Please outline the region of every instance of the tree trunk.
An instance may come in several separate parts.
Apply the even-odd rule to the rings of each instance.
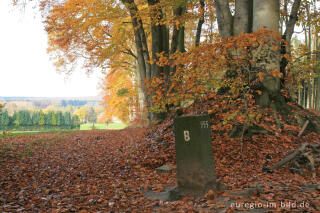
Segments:
[[[158,7],[159,1],[160,0],[148,0],[148,5],[152,8],[150,14],[151,20],[151,24],[152,46],[152,58],[154,62],[153,64],[152,62],[152,73],[151,78],[158,76],[165,73],[164,71],[165,67],[164,66],[160,66],[156,63],[159,59],[158,54],[162,53],[163,51],[167,56],[169,52],[167,32],[168,32],[167,27],[166,25],[160,23],[162,22],[163,16],[162,9],[159,5]]]
[[[315,104],[315,109],[318,110],[320,109],[320,81],[319,77],[317,78],[316,79],[316,89]]]
[[[279,0],[270,0],[266,1],[258,0],[253,0],[252,13],[250,7],[251,9],[250,1],[240,0],[236,0],[235,17],[232,17],[229,6],[228,1],[216,0],[217,15],[219,32],[221,37],[226,37],[234,35],[237,35],[242,32],[246,32],[250,31],[250,22],[252,19],[252,32],[256,31],[265,27],[270,30],[279,31],[280,9],[280,5]],[[281,87],[280,82],[280,78],[268,74],[268,71],[276,70],[280,71],[280,50],[276,50],[272,47],[265,45],[261,50],[257,50],[254,55],[256,55],[256,62],[253,68],[257,73],[262,72],[264,73],[264,77],[260,86],[262,91],[262,95],[256,95],[256,104],[257,104],[263,107],[268,107],[273,109],[276,120],[278,120],[277,115],[278,112],[282,114],[282,118],[286,119],[290,113],[296,116],[299,124],[303,126],[303,120],[309,120],[310,122],[309,129],[320,133],[320,126],[316,123],[320,124],[320,120],[308,112],[304,111],[307,116],[303,116],[298,112],[304,110],[298,107],[294,108],[287,104],[287,100],[280,92]],[[291,39],[293,32],[294,26],[297,20],[297,15],[301,0],[295,0],[291,9],[290,18],[286,24],[285,38],[289,42]],[[284,55],[288,51],[283,44],[282,52]],[[287,64],[287,61],[281,64],[281,68],[284,70]]]
[[[251,31],[252,27],[252,21],[248,21],[251,19],[252,19],[252,6],[251,6],[253,1],[251,0],[237,0],[235,3],[235,12],[233,28],[233,35],[236,36],[240,35],[240,33],[247,33]]]
[[[134,31],[135,43],[136,47],[138,68],[139,76],[139,82],[141,85],[142,91],[140,91],[141,100],[143,99],[144,104],[141,101],[141,105],[145,105],[147,103],[152,103],[152,96],[148,94],[144,82],[147,79],[151,79],[158,76],[162,74],[169,75],[169,67],[167,66],[164,67],[160,66],[156,63],[158,60],[158,54],[162,52],[168,55],[169,53],[169,31],[166,25],[159,24],[163,17],[161,6],[157,6],[160,0],[148,0],[148,3],[151,9],[151,13],[150,15],[152,23],[151,24],[152,48],[152,60],[154,60],[154,63],[150,64],[150,58],[147,40],[146,35],[140,15],[137,7],[134,0],[121,0],[128,10],[130,14],[132,24]],[[151,112],[148,112],[148,117],[149,121],[155,120],[163,117],[163,115]]]
[[[148,4],[150,8],[151,25],[152,47],[152,61],[153,59],[151,78],[162,76],[166,78],[168,78],[169,71],[169,67],[167,66],[160,66],[156,63],[160,60],[158,54],[163,53],[167,56],[169,55],[169,32],[167,26],[160,23],[163,19],[163,15],[161,6],[159,5],[160,1],[158,0],[148,0]],[[165,113],[149,113],[149,116],[151,120],[161,120],[165,118]],[[184,41],[183,39],[183,43],[184,45]]]
[[[316,79],[316,88],[315,105],[315,109],[318,110],[320,109],[320,79],[318,76]],[[316,55],[316,60],[319,61],[320,59],[320,53],[317,51],[320,51],[320,40],[318,36],[316,34],[315,37],[315,47],[317,52]],[[320,70],[318,67],[316,70],[316,73],[319,73],[320,71]]]
[[[262,48],[260,52],[255,53],[259,57],[263,59],[256,62],[255,69],[259,72],[265,72],[265,73],[262,83],[262,95],[257,95],[256,100],[257,104],[263,107],[269,107],[273,99],[279,98],[280,92],[280,78],[271,75],[266,73],[268,71],[276,70],[280,70],[280,51],[274,49],[269,47],[264,47],[266,48]],[[270,30],[279,31],[279,21],[280,17],[279,8],[280,10],[279,0],[271,0],[267,1],[253,0],[253,31],[256,31],[265,27]]]
[[[231,13],[228,1],[220,0],[216,0],[217,15],[217,19],[220,36],[226,38],[232,36],[238,36],[242,33],[248,33],[252,31],[253,0],[236,0],[235,5],[235,13],[233,17]],[[223,94],[229,91],[230,87],[221,87],[218,92],[219,94]],[[234,51],[230,50],[230,54],[234,56],[241,53]],[[230,75],[226,74],[230,71],[225,70],[225,78],[230,80]]]
[[[216,0],[216,9],[218,26],[219,32],[221,37],[229,37],[233,35],[233,19],[232,15],[230,11],[229,2],[224,0]]]
[[[136,47],[139,69],[140,74],[142,79],[151,78],[151,64],[149,63],[150,59],[148,48],[147,41],[143,25],[141,18],[138,13],[138,9],[136,5],[133,0],[122,0],[123,3],[127,8],[130,14],[131,18],[131,20],[134,30],[135,43]]]
[[[147,98],[144,91],[143,86],[144,82],[142,76],[141,78],[141,73],[139,70],[139,66],[137,63],[136,74],[136,80],[138,87],[138,98],[139,108],[138,115],[137,115],[142,122],[145,123],[145,122],[148,123],[148,117],[147,102]]]
[[[185,46],[184,37],[185,31],[184,33],[185,28],[183,23],[178,25],[175,24],[174,27],[172,36],[171,49],[170,53],[172,54],[176,52],[177,50],[181,52],[185,52]],[[185,5],[181,5],[173,9],[173,13],[176,19],[180,18],[185,14],[186,10],[186,9]]]

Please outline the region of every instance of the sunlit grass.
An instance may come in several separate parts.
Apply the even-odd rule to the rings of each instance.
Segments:
[[[33,135],[43,133],[69,133],[74,131],[76,130],[64,130],[54,129],[50,130],[46,129],[47,130],[31,131],[0,131],[0,137],[7,137],[19,135]],[[81,130],[103,129],[108,129],[113,130],[122,129],[126,128],[126,125],[121,123],[111,123],[107,125],[107,124],[98,123],[94,124],[94,129],[92,123],[87,123],[89,124],[81,124],[80,129]]]
[[[1,137],[6,137],[22,135],[35,135],[41,133],[69,133],[73,131],[74,130],[60,130],[54,129],[52,130],[48,129],[50,130],[34,131],[36,130],[28,131],[0,131],[0,137],[3,136]]]
[[[99,124],[94,124],[94,129],[122,129],[126,128],[126,125],[121,123],[111,123],[107,125],[108,124],[103,124],[99,123],[101,124],[97,123]],[[91,123],[87,123],[89,124],[83,124],[80,126],[80,130],[89,130],[93,129],[93,124]]]

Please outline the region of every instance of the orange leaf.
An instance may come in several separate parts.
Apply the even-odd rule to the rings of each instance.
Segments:
[[[258,75],[260,82],[262,82],[264,77],[264,73],[262,72],[260,72],[256,75]]]

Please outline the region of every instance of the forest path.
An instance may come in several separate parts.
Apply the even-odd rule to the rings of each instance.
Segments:
[[[236,209],[254,212],[266,212],[269,205],[277,204],[268,209],[272,211],[307,211],[311,212],[320,211],[320,183],[318,178],[312,179],[309,174],[305,177],[289,173],[286,168],[271,174],[262,173],[260,162],[250,163],[241,161],[240,157],[236,160],[232,160],[235,156],[234,150],[239,146],[237,141],[223,138],[217,135],[213,137],[213,145],[217,176],[229,189],[219,194],[213,193],[208,193],[205,198],[199,199],[185,197],[181,200],[167,202],[149,199],[145,196],[146,192],[162,192],[166,187],[176,185],[176,170],[169,174],[158,174],[154,169],[163,164],[175,164],[175,157],[174,138],[172,130],[164,126],[157,127],[157,131],[148,132],[144,129],[75,131],[67,133],[52,133],[7,137],[0,137],[0,212],[146,212],[231,212]],[[261,158],[262,164],[264,153],[260,150],[266,150],[266,144],[264,140],[254,144],[246,143],[247,149],[245,153],[245,159]],[[281,202],[288,205],[304,205],[297,207],[282,208]],[[244,191],[249,185],[257,187]],[[280,158],[284,155],[279,153],[275,157]],[[316,141],[317,137],[305,139]],[[264,205],[262,210],[259,205]],[[306,186],[315,185],[308,188]]]
[[[0,168],[0,212],[29,212],[54,211],[58,212],[71,211],[77,212],[81,211],[103,211],[122,208],[134,209],[134,204],[138,204],[139,198],[143,198],[143,194],[139,192],[142,183],[150,180],[139,180],[139,171],[133,172],[136,167],[134,160],[126,156],[135,151],[135,147],[144,135],[144,129],[127,129],[104,131],[99,130],[87,131],[77,131],[69,133],[43,134],[32,136],[18,136],[10,138],[1,139]]]

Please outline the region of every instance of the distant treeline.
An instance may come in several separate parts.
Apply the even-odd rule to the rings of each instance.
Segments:
[[[7,111],[0,111],[0,130],[12,129],[19,130],[31,130],[54,129],[78,129],[80,126],[80,120],[77,115],[71,116],[70,112],[52,111],[47,112],[49,113],[44,113],[42,110],[38,111],[31,112],[27,110],[22,110],[15,112],[11,117]]]
[[[64,107],[69,106],[67,105],[76,106],[82,106],[88,103],[88,101],[82,100],[84,101],[80,100],[62,100],[61,102],[61,106]]]

